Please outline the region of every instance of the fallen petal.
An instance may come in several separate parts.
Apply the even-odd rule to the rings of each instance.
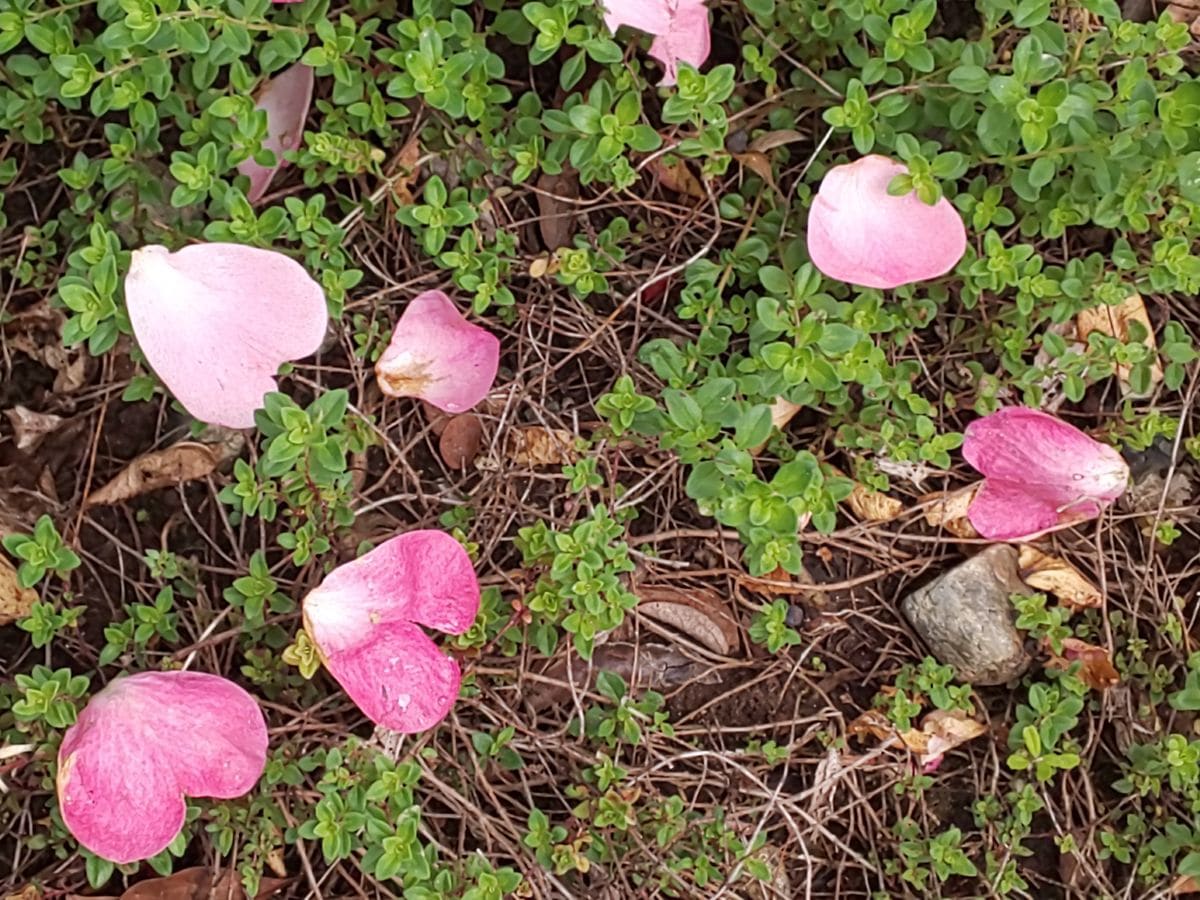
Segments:
[[[278,252],[228,243],[192,244],[174,253],[156,244],[135,251],[125,282],[126,303],[135,336],[151,367],[179,401],[196,419],[234,428],[250,428],[266,393],[277,390],[275,376],[281,364],[310,355],[318,349],[326,331],[327,309],[322,288],[293,260]]]
[[[497,376],[499,358],[499,340],[481,326],[467,322],[446,294],[440,291],[429,291],[419,295],[410,302],[397,322],[389,345],[376,365],[375,371],[383,392],[393,397],[417,397],[449,413],[460,413],[472,407],[485,397]]]
[[[164,849],[181,829],[186,813],[185,797],[235,798],[252,790],[265,766],[268,738],[265,720],[255,700],[239,686],[216,675],[174,671],[143,673],[118,679],[96,694],[66,733],[59,752],[58,797],[64,823],[80,843],[97,855],[120,864],[148,858]]]
[[[1105,507],[1123,494],[1129,478],[1128,465],[1115,449],[1094,440],[1075,427],[1040,411],[1012,406],[972,422],[966,430],[962,451],[966,461],[985,476],[985,482],[968,509],[969,520],[982,536],[996,541],[1024,538],[1098,516]]]
[[[668,86],[676,84],[677,62],[682,61],[698,67],[706,60],[710,51],[710,29],[707,8],[699,0],[603,0],[605,23],[614,35],[620,26],[625,25],[656,36],[649,50],[650,56],[663,64],[665,73],[659,85]]]
[[[471,560],[461,545],[443,531],[421,530],[394,537],[356,560],[336,568],[303,602],[304,625],[328,670],[362,711],[375,723],[396,731],[411,733],[430,729],[444,718],[456,700],[461,673],[457,662],[441,653],[417,625],[450,634],[462,634],[472,625],[479,608],[480,590]]]
[[[863,287],[887,289],[938,277],[952,270],[966,250],[966,231],[960,216],[946,197],[930,207],[913,192],[900,197],[888,194],[888,185],[895,176],[907,173],[906,166],[879,155],[869,155],[849,164],[834,167],[825,175],[810,209],[808,228],[808,252],[813,263],[825,276]]]
[[[275,173],[286,164],[283,153],[298,149],[302,143],[303,129],[310,106],[314,82],[313,68],[298,62],[264,83],[258,95],[256,109],[264,110],[267,115],[267,135],[262,144],[263,148],[272,152],[275,158],[274,165],[262,166],[251,157],[238,165],[238,171],[250,179],[250,187],[246,196],[251,203],[256,203],[265,193]]]

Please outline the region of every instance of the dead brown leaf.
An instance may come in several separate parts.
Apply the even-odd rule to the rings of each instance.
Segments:
[[[419,177],[419,163],[421,152],[418,135],[414,134],[402,147],[392,163],[392,170],[399,169],[399,174],[392,179],[391,188],[394,199],[402,206],[411,206],[416,202],[412,191],[412,187]]]
[[[162,450],[148,452],[135,459],[113,479],[87,497],[85,506],[114,505],[150,492],[189,481],[202,479],[213,473],[220,465],[240,452],[241,445],[235,436],[230,435],[217,442],[183,441]]]
[[[982,482],[952,491],[944,491],[923,496],[918,500],[925,508],[924,518],[927,524],[934,527],[941,527],[954,536],[966,539],[978,537],[978,534],[967,518],[967,512]]]
[[[64,420],[57,415],[32,411],[20,404],[5,411],[5,415],[9,420],[13,429],[16,447],[23,451],[31,451],[37,448],[45,437],[57,430]]]
[[[1157,355],[1157,346],[1151,324],[1142,297],[1133,292],[1126,300],[1115,306],[1103,305],[1078,312],[1076,321],[1079,340],[1086,342],[1090,334],[1098,333],[1112,337],[1124,343],[1131,342],[1130,323],[1138,323],[1144,331],[1143,344],[1155,352],[1155,360],[1151,368],[1151,387],[1160,383],[1163,377],[1163,369]],[[1117,367],[1117,378],[1123,394],[1132,394],[1129,378],[1132,367],[1120,363]]]
[[[1194,877],[1186,876],[1179,876],[1173,883],[1170,890],[1171,894],[1176,895],[1182,895],[1200,893],[1200,883]]]
[[[770,415],[773,427],[782,430],[788,423],[803,407],[788,400],[782,396],[778,396],[770,406]],[[752,454],[757,455],[765,448],[767,440],[749,450]]]
[[[1075,638],[1065,638],[1062,642],[1062,652],[1061,656],[1051,652],[1047,667],[1066,670],[1075,662],[1081,662],[1079,676],[1090,688],[1101,692],[1120,683],[1120,676],[1112,663],[1108,650]]]
[[[714,591],[704,588],[682,588],[666,585],[642,585],[637,590],[639,601],[637,608],[638,613],[686,634],[717,654],[728,656],[737,648],[739,640],[738,624],[719,595]]]
[[[1166,5],[1166,9],[1170,16],[1177,22],[1189,25],[1189,30],[1193,37],[1200,38],[1200,3],[1195,0],[1174,0]]]
[[[849,735],[861,738],[869,736],[881,741],[903,744],[908,750],[917,756],[917,761],[923,771],[930,772],[936,769],[946,752],[987,732],[987,727],[960,709],[935,710],[926,715],[919,727],[900,733],[891,721],[879,710],[866,710],[847,726]]]
[[[733,158],[742,166],[762,178],[771,189],[778,192],[778,188],[775,181],[773,170],[769,159],[764,153],[751,150],[744,153],[732,153]]]
[[[805,136],[794,129],[778,129],[761,134],[749,143],[748,150],[761,153],[765,153],[787,144],[805,140]]]
[[[241,885],[241,881],[233,872],[226,870],[218,877],[205,867],[189,867],[164,877],[147,879],[132,886],[122,894],[120,900],[247,900],[247,896]],[[289,879],[265,878],[261,879],[259,890],[253,900],[263,900],[272,896],[288,883]]]
[[[40,888],[35,885],[31,884],[14,893],[6,894],[4,900],[41,900],[44,896]]]
[[[556,176],[544,172],[537,181],[536,188],[539,211],[538,228],[546,249],[552,251],[569,246],[577,227],[577,206],[567,201],[579,199],[580,185],[577,173],[572,170],[565,170]]]
[[[445,424],[439,440],[439,452],[446,465],[453,469],[464,470],[478,455],[481,445],[483,433],[482,425],[478,417],[471,413],[451,417]]]
[[[540,426],[518,426],[509,430],[505,437],[505,455],[510,462],[519,465],[543,466],[562,465],[574,463],[579,456],[575,448],[576,434],[564,429],[553,429]]]
[[[662,157],[657,157],[650,162],[647,168],[660,182],[663,186],[675,193],[698,199],[706,199],[708,195],[700,181],[687,164],[686,160],[679,158],[673,163],[667,164]]]
[[[1032,545],[1022,544],[1019,548],[1019,569],[1022,580],[1032,588],[1052,594],[1073,611],[1088,608],[1099,608],[1103,606],[1103,597],[1099,589],[1070,563],[1059,557],[1047,554]]]
[[[34,589],[21,587],[18,580],[17,571],[5,556],[0,555],[0,626],[4,626],[27,616],[38,599],[38,594]]]
[[[686,685],[720,683],[720,677],[709,664],[692,659],[676,648],[658,644],[647,643],[638,645],[624,642],[609,642],[595,648],[590,664],[570,649],[568,657],[559,658],[544,671],[536,688],[526,696],[533,710],[539,711],[569,702],[573,694],[594,689],[596,675],[602,670],[618,674],[634,689],[669,690]]]

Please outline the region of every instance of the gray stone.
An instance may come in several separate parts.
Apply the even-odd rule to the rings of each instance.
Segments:
[[[908,621],[940,662],[954,667],[958,680],[981,685],[1002,684],[1023,675],[1032,659],[1025,650],[1022,634],[1014,627],[1015,611],[1009,599],[1011,594],[1031,592],[1019,577],[1017,549],[1007,544],[996,543],[903,598],[901,607]]]

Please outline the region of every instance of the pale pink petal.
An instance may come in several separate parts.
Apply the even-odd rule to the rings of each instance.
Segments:
[[[944,196],[933,207],[921,201],[914,191],[900,197],[889,195],[887,188],[894,176],[908,172],[904,165],[878,155],[869,155],[849,164],[834,167],[825,175],[810,209],[808,227],[808,251],[813,264],[826,276],[859,286],[886,289],[935,278],[952,270],[966,250],[966,234],[962,219]]]
[[[985,476],[985,482],[967,511],[970,522],[982,536],[999,541],[1028,537],[1094,517],[1124,492],[1130,475],[1127,464],[1118,452],[1052,415],[1022,407],[1011,407],[974,421],[966,429],[963,447],[964,459]]]
[[[499,360],[499,340],[487,330],[466,320],[446,294],[440,291],[428,291],[419,295],[410,302],[397,322],[389,345],[374,368],[382,390],[390,396],[419,398],[446,412],[459,413],[471,408],[486,396],[496,377]]]
[[[680,0],[666,32],[658,34],[648,50],[649,55],[663,64],[664,74],[659,86],[671,86],[677,82],[678,62],[685,62],[698,69],[708,57],[710,50],[710,33],[708,11],[704,4]]]
[[[671,17],[669,0],[603,0],[602,4],[605,23],[609,30],[615,34],[618,28],[624,25],[654,35],[665,33],[669,29]]]
[[[127,308],[136,338],[151,367],[188,412],[199,420],[234,428],[251,427],[264,395],[277,389],[275,375],[281,364],[315,353],[326,331],[327,309],[322,289],[298,263],[281,253],[229,243],[192,244],[174,253],[156,244],[134,251],[125,286]]]
[[[251,157],[238,165],[238,171],[251,179],[247,199],[252,203],[257,202],[265,193],[275,173],[286,164],[283,154],[300,148],[313,90],[314,75],[313,68],[298,62],[267,81],[260,89],[256,106],[267,113],[267,134],[262,147],[273,152],[276,162],[270,166],[261,166]]]
[[[668,86],[676,84],[677,64],[681,60],[698,68],[707,58],[710,51],[710,31],[708,11],[701,0],[603,0],[605,23],[614,34],[620,26],[625,25],[656,36],[649,50],[650,56],[663,64],[665,73],[659,85]]]
[[[65,735],[59,751],[58,798],[64,823],[80,843],[97,855],[121,864],[147,858],[163,850],[178,833],[186,813],[185,797],[238,798],[253,788],[265,766],[268,738],[266,724],[254,699],[241,688],[220,676],[185,672],[149,672],[118,679],[94,696]]]
[[[356,560],[335,569],[302,603],[305,627],[331,674],[371,720],[393,730],[409,733],[430,729],[445,717],[457,696],[460,674],[458,663],[441,653],[417,625],[457,635],[470,628],[479,610],[480,590],[470,557],[456,540],[442,531],[420,530],[394,537]]]

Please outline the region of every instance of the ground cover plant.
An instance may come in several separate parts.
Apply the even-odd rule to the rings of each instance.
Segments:
[[[1200,894],[1200,535],[1197,531],[1200,245],[1200,28],[1192,5],[1144,0],[719,0],[413,0],[8,0],[0,10],[0,673],[0,886],[22,900],[68,896],[521,897],[1140,897]],[[981,561],[1008,560],[999,609],[1014,656],[1001,667],[972,666],[980,646],[946,645],[912,614],[914,595]]]

